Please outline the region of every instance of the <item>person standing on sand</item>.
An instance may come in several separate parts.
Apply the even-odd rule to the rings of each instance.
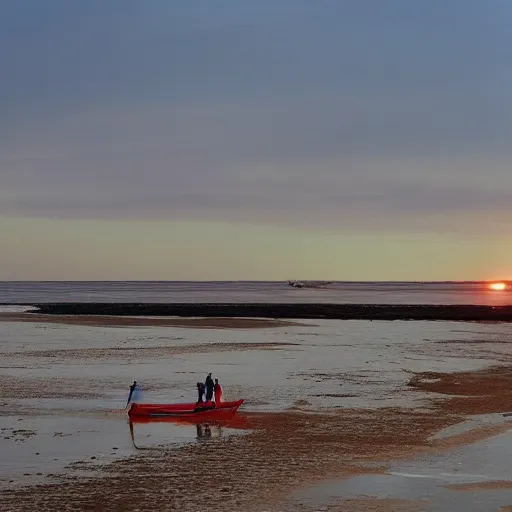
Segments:
[[[206,394],[206,402],[208,402],[212,400],[214,392],[214,382],[211,376],[211,373],[209,373],[206,378],[205,382]]]
[[[219,383],[218,379],[215,379],[214,390],[215,402],[216,404],[220,404],[222,397],[222,389]]]

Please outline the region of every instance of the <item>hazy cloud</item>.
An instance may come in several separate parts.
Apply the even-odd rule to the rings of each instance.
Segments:
[[[489,2],[436,0],[423,4],[406,1],[303,2],[299,1],[194,3],[180,5],[161,0],[142,2],[120,0],[80,2],[53,0],[42,4],[26,0],[4,1],[0,25],[0,214],[71,218],[123,218],[225,220],[353,228],[394,226],[399,221],[409,228],[460,229],[460,217],[480,214],[511,215],[512,76],[509,51],[512,44],[511,4],[501,0]],[[439,214],[456,220],[439,226]]]

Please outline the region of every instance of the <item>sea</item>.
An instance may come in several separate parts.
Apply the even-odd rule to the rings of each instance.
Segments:
[[[130,302],[153,303],[234,303],[241,302],[264,303],[344,303],[367,304],[451,304],[512,305],[512,288],[507,284],[504,290],[492,290],[487,282],[480,281],[466,282],[350,282],[337,281],[326,283],[306,282],[306,287],[300,288],[291,286],[288,282],[266,281],[95,281],[80,282],[76,281],[40,282],[20,281],[16,282],[2,281],[0,285],[0,304],[20,304],[66,302],[98,302],[119,303]]]

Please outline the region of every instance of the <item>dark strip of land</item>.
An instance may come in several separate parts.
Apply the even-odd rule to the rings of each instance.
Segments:
[[[50,304],[30,304],[38,308],[37,314],[66,315],[91,315],[185,317],[228,318],[242,317],[284,319],[394,320],[426,320],[512,322],[512,306],[460,305],[399,305],[347,304],[330,304],[308,303],[303,304],[261,303],[52,303]]]

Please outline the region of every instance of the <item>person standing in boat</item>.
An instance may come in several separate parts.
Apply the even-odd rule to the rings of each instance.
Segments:
[[[136,394],[137,388],[137,383],[135,380],[132,385],[131,385],[129,389],[130,389],[129,395],[126,406],[127,407],[132,399],[132,397],[135,401],[138,394],[137,392]]]
[[[215,379],[214,390],[214,396],[215,402],[216,404],[220,404],[222,397],[222,389],[220,384],[219,383],[218,379]]]
[[[205,382],[206,394],[206,402],[208,402],[212,401],[214,393],[214,382],[211,376],[211,373],[209,373],[206,378]]]
[[[197,382],[198,397],[197,404],[198,405],[202,404],[204,402],[205,386],[202,382]]]

